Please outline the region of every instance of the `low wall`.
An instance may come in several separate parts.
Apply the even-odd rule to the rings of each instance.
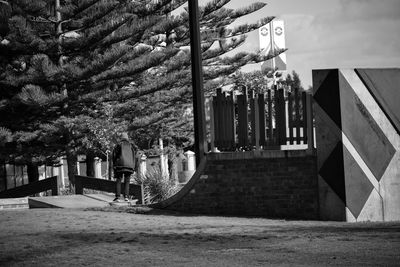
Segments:
[[[308,219],[318,219],[318,189],[316,171],[316,158],[312,155],[307,155],[306,151],[296,151],[258,151],[237,153],[214,153],[208,154],[204,169],[191,188],[186,188],[187,193],[175,201],[164,206],[166,209],[198,214],[254,216],[277,218]]]

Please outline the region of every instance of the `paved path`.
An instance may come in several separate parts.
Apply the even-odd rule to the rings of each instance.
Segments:
[[[349,223],[302,221],[289,221],[247,218],[194,216],[165,215],[144,215],[119,212],[89,211],[66,209],[30,209],[0,211],[0,266],[272,266],[322,266],[329,265],[352,266],[400,266],[400,223]]]
[[[29,206],[32,208],[61,208],[80,209],[100,207],[105,207],[109,206],[109,203],[113,200],[113,196],[106,195],[102,194],[89,194],[87,195],[67,195],[59,196],[37,197],[29,197]]]

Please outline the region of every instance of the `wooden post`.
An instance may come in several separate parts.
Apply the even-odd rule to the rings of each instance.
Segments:
[[[204,105],[203,82],[203,75],[201,51],[200,37],[199,20],[198,0],[188,1],[189,21],[191,54],[191,61],[193,97],[193,104],[195,139],[195,145],[196,163],[199,164],[201,160],[205,155],[206,140],[205,137],[205,114]]]
[[[260,127],[259,116],[258,99],[257,94],[256,96],[253,90],[252,92],[252,96],[250,101],[251,111],[251,117],[252,137],[252,145],[255,146],[256,150],[260,150]]]
[[[220,149],[224,148],[223,147],[223,136],[222,132],[223,128],[222,122],[224,118],[223,119],[222,112],[222,93],[221,88],[218,88],[216,97],[214,97],[214,105],[215,125],[214,123],[215,129],[215,146]]]
[[[299,144],[301,139],[300,134],[300,107],[299,100],[300,100],[298,88],[295,88],[295,116],[296,134],[296,144]]]
[[[227,106],[225,93],[221,93],[220,97],[220,103],[221,107],[220,112],[220,123],[221,127],[220,127],[222,139],[221,137],[221,148],[226,149],[227,145],[227,133],[228,129],[227,124]]]
[[[50,179],[52,179],[52,184],[51,188],[52,196],[56,196],[59,195],[58,177],[59,176],[54,176]]]
[[[256,150],[260,150],[260,129],[259,116],[258,99],[256,96],[253,100],[254,104],[254,123],[255,145]]]
[[[215,124],[214,126],[215,121],[214,116],[215,116],[214,111],[214,103],[213,98],[210,98],[210,104],[209,102],[210,110],[210,140],[211,152],[215,152],[216,151],[215,146]]]
[[[307,141],[308,136],[308,132],[307,128],[308,124],[307,117],[307,96],[306,92],[303,92],[301,93],[302,99],[301,98],[302,104],[302,121],[303,137],[302,139],[304,144],[307,144],[308,140]]]
[[[284,94],[283,89],[280,89],[276,91],[277,93],[277,97],[276,95],[277,101],[277,108],[276,110],[278,114],[277,115],[277,119],[278,139],[278,145],[285,145],[286,143],[286,126],[285,119],[286,121],[285,110],[285,105]]]
[[[294,140],[293,135],[293,97],[291,93],[289,91],[288,96],[288,121],[289,139],[289,144],[293,144]]]
[[[230,141],[230,145],[229,145],[231,150],[234,150],[236,146],[236,142],[235,140],[236,136],[235,117],[234,95],[234,92],[233,90],[231,94],[228,98],[228,104],[229,114],[229,118],[227,118],[229,121],[230,131],[230,135],[229,139]]]
[[[249,143],[248,132],[248,116],[247,111],[248,105],[247,94],[247,90],[248,89],[244,88],[243,93],[243,95],[238,95],[237,97],[238,111],[238,139],[239,147],[246,148],[247,148]]]
[[[82,180],[80,176],[75,176],[75,194],[83,194],[83,191]]]
[[[276,85],[274,85],[274,104],[275,118],[275,122],[274,141],[274,145],[280,145],[280,104],[278,91]]]
[[[273,143],[273,124],[272,107],[272,101],[271,90],[268,90],[267,98],[268,106],[268,129],[269,127],[268,134],[268,141],[269,145],[272,145]]]
[[[256,144],[256,140],[255,129],[256,128],[255,123],[256,125],[255,116],[255,95],[254,90],[252,90],[250,96],[249,102],[250,108],[250,116],[251,134],[251,141],[250,145],[253,146],[257,145]]]
[[[259,94],[258,97],[258,103],[259,125],[259,134],[260,146],[263,146],[263,148],[266,144],[266,137],[265,128],[266,130],[265,121],[265,101],[264,94]]]

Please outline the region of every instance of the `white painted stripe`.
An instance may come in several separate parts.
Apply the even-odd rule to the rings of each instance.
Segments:
[[[354,217],[354,216],[348,207],[345,207],[346,215],[346,221],[349,222],[357,222],[357,218]]]
[[[340,69],[340,71],[350,85],[353,89],[356,94],[367,109],[375,121],[379,126],[388,139],[392,144],[396,150],[400,150],[400,137],[397,133],[393,126],[388,119],[373,97],[369,92],[357,75],[353,69]]]
[[[357,151],[343,132],[342,133],[342,141],[344,145],[350,153],[354,159],[360,167],[363,172],[364,172],[368,179],[377,191],[380,192],[379,187],[379,183],[369,168],[365,163]]]

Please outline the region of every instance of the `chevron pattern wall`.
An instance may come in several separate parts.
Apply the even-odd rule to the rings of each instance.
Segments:
[[[318,163],[319,201],[321,219],[329,220],[356,221],[383,221],[400,220],[400,73],[400,69],[329,69],[329,70],[313,70],[313,89],[316,130],[316,140]]]

